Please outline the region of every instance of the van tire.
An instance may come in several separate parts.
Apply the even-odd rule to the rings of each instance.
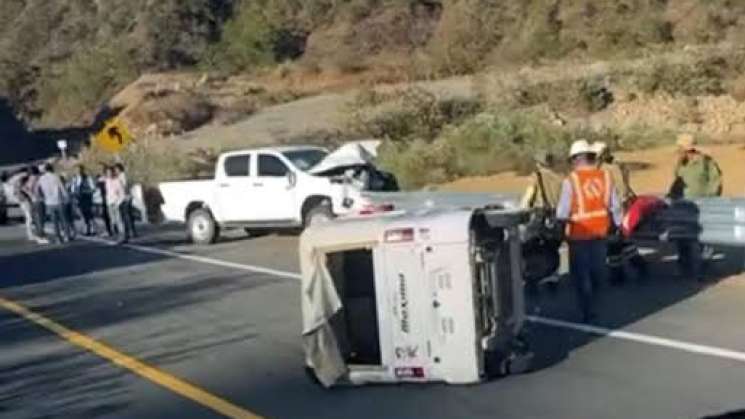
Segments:
[[[307,212],[304,217],[303,224],[306,228],[316,223],[323,222],[327,222],[333,220],[335,217],[332,210],[330,205],[327,203],[321,203]]]
[[[218,240],[220,233],[220,229],[211,213],[206,209],[198,209],[191,212],[189,215],[187,223],[187,234],[191,242],[197,245],[208,245],[213,244]]]

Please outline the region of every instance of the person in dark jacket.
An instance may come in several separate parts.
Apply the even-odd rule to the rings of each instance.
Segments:
[[[93,198],[96,188],[93,178],[87,173],[86,168],[82,165],[78,165],[76,174],[71,181],[71,193],[75,204],[85,224],[85,235],[91,235],[98,234],[98,228],[93,215]]]

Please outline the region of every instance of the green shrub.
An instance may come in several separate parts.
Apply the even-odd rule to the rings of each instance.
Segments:
[[[220,41],[211,47],[202,62],[202,66],[211,69],[215,69],[231,73],[243,71],[270,64],[274,62],[273,49],[276,33],[261,6],[256,3],[251,3],[240,7],[236,15],[225,24]]]
[[[47,69],[42,78],[38,93],[39,104],[41,108],[46,110],[45,118],[55,121],[71,123],[77,122],[82,116],[96,112],[103,102],[118,89],[135,79],[138,73],[137,67],[126,48],[113,43],[99,46],[89,50],[81,50],[58,68]]]
[[[667,129],[662,129],[643,124],[634,124],[629,126],[618,128],[612,131],[611,135],[614,139],[615,146],[619,149],[628,151],[641,150],[653,147],[658,147],[674,143],[677,133]]]
[[[380,160],[383,167],[393,172],[399,177],[404,188],[410,189],[445,182],[461,176],[474,176],[487,175],[508,170],[516,170],[524,172],[533,167],[533,155],[539,150],[552,152],[559,156],[565,155],[569,144],[575,136],[565,130],[547,125],[528,114],[505,111],[490,111],[473,116],[456,126],[449,126],[439,137],[432,141],[420,139],[392,141],[386,141],[380,151]]]
[[[544,82],[525,86],[512,91],[506,100],[506,105],[516,107],[530,107],[542,104],[546,104],[555,109],[561,109],[566,112],[572,111],[584,114],[597,112],[605,109],[613,103],[615,99],[613,93],[600,81],[583,79],[581,80],[571,80],[555,82]]]
[[[413,87],[405,90],[389,93],[382,93],[374,91],[364,91],[349,105],[348,128],[353,134],[368,136],[396,141],[404,141],[416,138],[431,141],[436,138],[444,127],[449,124],[455,124],[481,110],[483,105],[479,99],[458,97],[443,99],[428,91],[421,88]]]
[[[431,185],[441,184],[454,179],[458,175],[454,169],[453,164],[455,157],[455,150],[445,139],[439,139],[432,142],[418,139],[404,143],[396,143],[389,141],[384,142],[379,151],[379,162],[380,166],[396,175],[402,188],[409,190]]]
[[[87,166],[92,174],[99,172],[103,164],[123,163],[127,169],[129,178],[135,183],[141,183],[147,186],[155,186],[158,182],[203,176],[206,168],[211,171],[210,166],[216,158],[218,152],[213,150],[200,152],[199,156],[187,154],[175,144],[159,139],[141,138],[116,155],[100,149],[95,143],[82,151],[78,157],[81,163]]]
[[[455,171],[458,175],[467,176],[486,175],[508,170],[524,171],[532,166],[532,159],[537,151],[547,151],[560,155],[564,155],[572,138],[565,130],[547,125],[529,114],[506,111],[497,111],[477,115],[463,124],[447,131],[442,137],[456,150]]]
[[[579,138],[591,142],[602,141],[619,150],[631,150],[667,144],[674,138],[673,133],[645,125],[635,125],[618,128],[591,129],[587,127],[567,128],[546,124],[536,116],[529,113],[504,110],[491,110],[471,117],[456,126],[449,126],[435,139],[430,141],[419,138],[385,142],[381,149],[379,158],[382,166],[398,176],[404,188],[409,189],[446,182],[462,176],[482,176],[513,170],[526,175],[534,166],[533,157],[539,152],[549,152],[558,157],[560,162],[565,160],[571,143]]]
[[[638,74],[634,81],[635,87],[645,93],[651,94],[663,92],[672,95],[694,96],[703,95],[720,95],[725,93],[724,72],[724,63],[715,59],[702,62],[688,63],[673,63],[663,60],[656,62],[648,69]]]
[[[452,75],[470,73],[480,69],[487,54],[501,41],[502,37],[500,21],[503,7],[497,2],[485,0],[454,0],[446,4],[437,30],[430,41],[427,50],[435,75]]]

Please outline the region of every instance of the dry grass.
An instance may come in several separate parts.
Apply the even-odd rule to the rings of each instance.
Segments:
[[[213,162],[218,153],[216,150],[206,150],[190,154],[185,153],[174,143],[153,138],[142,138],[117,154],[112,154],[102,149],[95,144],[83,150],[78,157],[79,163],[85,165],[92,172],[99,172],[103,165],[110,165],[116,163],[123,163],[127,169],[128,175],[132,182],[142,184],[147,187],[156,186],[159,182],[203,176]]]

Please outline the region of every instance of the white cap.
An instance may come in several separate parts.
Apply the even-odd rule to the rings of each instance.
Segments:
[[[578,155],[585,154],[596,154],[594,147],[589,144],[587,140],[582,139],[574,142],[570,149],[570,158],[573,158]]]

